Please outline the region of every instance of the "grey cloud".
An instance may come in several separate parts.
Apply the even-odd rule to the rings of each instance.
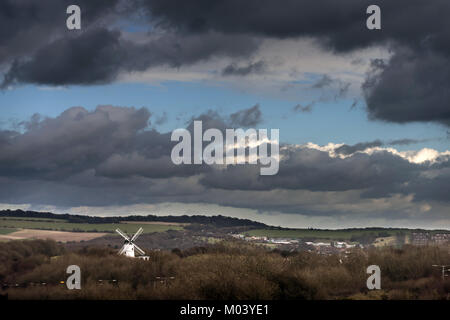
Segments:
[[[344,97],[347,93],[349,89],[351,84],[347,82],[341,82],[339,83],[338,92],[335,97],[336,99],[339,98]]]
[[[194,121],[201,121],[203,130],[206,130],[212,128],[218,129],[224,133],[226,129],[236,128],[243,127],[252,127],[256,126],[263,121],[262,111],[260,109],[259,103],[249,108],[240,110],[236,112],[229,115],[220,115],[217,111],[213,110],[209,110],[197,116],[193,116],[187,121],[186,126],[187,130],[193,133]]]
[[[350,110],[351,110],[355,109],[358,104],[358,100],[356,99],[354,99],[352,105],[351,103]]]
[[[261,112],[259,104],[257,104],[252,107],[248,109],[241,110],[237,112],[230,115],[230,123],[232,126],[245,127],[252,127],[257,125],[261,123],[262,121],[262,112]]]
[[[295,105],[293,109],[294,112],[303,112],[301,113],[311,112],[313,107],[315,103],[314,101],[305,105],[299,104]]]
[[[373,141],[367,142],[362,142],[352,145],[347,145],[345,144],[335,149],[335,153],[346,155],[352,154],[358,151],[363,151],[370,148],[376,147],[380,147],[390,145],[402,145],[402,146],[420,143],[435,140],[437,139],[413,139],[405,138],[403,139],[398,139],[387,141],[382,141],[378,139]]]
[[[403,139],[398,139],[389,141],[388,145],[408,145],[415,144],[423,142],[430,141],[430,139],[412,139],[407,138]]]
[[[56,118],[45,118],[37,123],[35,117],[24,133],[17,133],[8,137],[7,143],[3,144],[0,157],[0,171],[2,176],[17,177],[24,179],[63,179],[78,172],[94,167],[108,158],[111,154],[129,151],[138,142],[136,137],[140,131],[146,127],[150,114],[148,110],[144,109],[125,108],[109,106],[100,106],[95,110],[90,112],[81,107],[75,107],[68,109]]]
[[[245,76],[251,74],[259,74],[265,71],[266,66],[264,62],[265,61],[257,61],[259,62],[249,63],[249,64],[245,66],[241,66],[241,67],[233,63],[225,67],[222,71],[222,75],[227,76]]]
[[[167,112],[163,112],[163,114],[156,117],[155,122],[156,125],[160,125],[164,124],[168,121],[168,117]]]
[[[380,147],[385,144],[383,142],[379,140],[374,140],[376,141],[358,143],[354,145],[343,145],[335,149],[335,152],[341,154],[347,155],[352,154],[358,151],[363,151],[369,148],[378,147]]]
[[[344,97],[347,93],[350,87],[350,83],[341,80],[332,78],[328,75],[325,74],[317,81],[310,87],[313,89],[333,89],[335,92],[332,97],[332,99],[336,101],[337,100]],[[322,96],[321,100],[327,100],[326,96]]]
[[[328,75],[323,75],[317,82],[312,85],[312,88],[319,89],[320,89],[331,86],[334,82]]]
[[[210,167],[206,165],[177,165],[173,164],[170,155],[162,155],[158,157],[148,157],[136,152],[129,154],[114,154],[109,158],[98,166],[96,168],[96,174],[102,176],[113,178],[124,178],[136,176],[153,178],[157,179],[175,177],[189,177],[200,173],[209,171]]]
[[[192,134],[193,132],[194,122],[195,120],[202,121],[202,126],[203,130],[208,130],[206,129],[214,128],[218,129],[223,132],[229,127],[227,123],[227,119],[223,116],[220,115],[217,111],[213,110],[209,110],[197,116],[191,118],[187,123],[187,128]]]

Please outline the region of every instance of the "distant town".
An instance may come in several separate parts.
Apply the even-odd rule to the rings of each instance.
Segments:
[[[380,247],[381,246],[400,246],[406,244],[411,244],[416,246],[437,245],[445,245],[450,244],[450,233],[445,233],[419,232],[413,232],[409,235],[401,236],[377,237],[371,244],[364,244],[356,242],[336,241],[306,241],[296,238],[273,238],[265,236],[249,236],[240,233],[236,234],[230,234],[233,238],[269,246],[270,247],[280,247],[291,250],[300,250],[313,251],[322,254],[333,254],[345,252],[349,249],[354,248],[362,248],[370,246]]]

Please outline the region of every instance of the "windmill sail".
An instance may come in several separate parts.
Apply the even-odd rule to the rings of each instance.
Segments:
[[[123,237],[126,241],[130,241],[130,238],[122,231],[121,231],[118,227],[115,231]]]
[[[121,250],[117,253],[120,255],[121,255],[125,252],[126,248],[125,244],[124,246],[122,246]]]
[[[144,255],[145,255],[145,252],[135,244],[133,244],[135,249],[139,254]]]
[[[136,240],[139,235],[143,232],[143,228],[141,227],[134,235],[131,239],[132,242]]]

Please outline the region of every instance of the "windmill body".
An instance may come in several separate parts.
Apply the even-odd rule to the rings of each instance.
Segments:
[[[139,235],[144,231],[141,227],[131,238],[125,233],[118,228],[117,227],[116,232],[124,238],[124,243],[123,247],[119,250],[118,254],[121,255],[132,258],[137,258],[135,257],[145,260],[149,260],[149,257],[145,255],[145,252],[135,244],[135,241]],[[138,255],[135,254],[137,253]]]
[[[131,244],[125,243],[123,246],[124,249],[123,254],[124,255],[128,257],[132,257],[133,258],[135,257],[135,253],[133,244]]]

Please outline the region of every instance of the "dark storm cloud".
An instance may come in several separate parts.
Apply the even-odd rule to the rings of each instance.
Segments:
[[[125,39],[120,31],[109,29],[119,18],[133,24],[133,15],[141,10],[138,1],[103,0],[97,1],[79,0],[76,4],[80,6],[82,17],[82,30],[68,31],[66,27],[66,8],[73,2],[66,0],[57,2],[46,0],[38,2],[28,0],[22,1],[3,1],[0,5],[0,70],[4,70],[3,88],[16,83],[30,83],[52,85],[90,84],[107,83],[115,80],[118,73],[122,72],[143,71],[153,66],[164,65],[176,67],[197,62],[215,56],[244,57],[255,50],[260,40],[243,35],[229,35],[213,32],[198,35],[192,34],[188,36],[166,31],[159,31],[147,34],[146,38],[138,42]]]
[[[176,142],[171,142],[170,133],[161,133],[149,127],[152,114],[145,108],[138,109],[105,105],[97,107],[94,111],[89,111],[82,107],[71,107],[55,118],[43,117],[37,114],[32,116],[30,120],[20,123],[21,131],[0,131],[0,176],[21,179],[54,180],[62,180],[87,170],[94,170],[96,175],[105,177],[118,178],[137,176],[152,178],[186,177],[209,171],[211,167],[204,165],[174,165],[170,158],[172,149]],[[239,111],[229,116],[222,117],[217,112],[209,111],[191,120],[186,128],[192,132],[193,120],[202,120],[204,130],[211,128],[218,128],[223,131],[232,125],[241,126],[255,125],[261,121],[261,112],[258,105]]]
[[[377,76],[369,75],[364,88],[369,113],[372,118],[395,122],[432,121],[449,125],[450,109],[449,105],[450,69],[450,46],[448,42],[450,35],[450,1],[438,0],[431,3],[419,0],[403,1],[376,1],[382,12],[382,31],[368,31],[365,27],[366,9],[373,1],[354,0],[339,2],[331,0],[318,2],[290,0],[280,2],[252,0],[243,3],[237,0],[217,1],[207,1],[197,0],[181,3],[174,0],[143,0],[151,15],[165,25],[187,33],[198,33],[212,30],[220,32],[235,34],[245,33],[265,37],[285,38],[307,36],[319,39],[325,47],[338,52],[345,52],[374,45],[393,45],[394,55]]]
[[[0,3],[0,64],[11,61],[19,56],[28,55],[41,46],[49,42],[52,38],[63,35],[67,32],[66,25],[67,14],[66,9],[69,5],[74,4],[74,1],[68,0],[43,0],[39,1],[29,0],[2,0]],[[85,0],[77,0],[76,4],[83,8],[82,16],[83,27],[87,27],[93,24],[101,25],[103,19],[108,19],[112,22],[119,13],[127,13],[124,6],[121,10],[117,5],[120,0],[99,0],[95,1]]]
[[[82,31],[68,32],[65,27],[67,1],[7,1],[0,3],[0,68],[6,71],[3,87],[16,83],[29,83],[58,85],[104,83],[114,81],[120,72],[144,71],[153,66],[165,65],[178,67],[218,56],[237,57],[251,61],[251,54],[255,53],[264,38],[289,38],[308,37],[317,40],[325,49],[340,53],[377,45],[389,46],[394,54],[390,60],[376,66],[368,76],[363,88],[370,118],[394,122],[427,121],[449,125],[450,47],[448,40],[450,36],[450,1],[436,0],[432,3],[420,0],[396,1],[380,0],[376,3],[382,10],[382,30],[371,31],[366,28],[366,8],[374,2],[369,0],[325,1],[288,0],[277,2],[270,0],[225,0],[213,1],[195,0],[182,2],[173,0],[97,1],[80,0],[76,3],[82,7]],[[150,32],[141,41],[131,41],[118,32],[104,27],[114,25],[118,18],[132,24],[134,15],[142,12],[146,15]],[[260,62],[248,62],[247,66],[227,66],[224,74],[244,74],[260,70]],[[349,88],[344,84],[338,88],[337,96],[343,96]]]
[[[68,109],[55,118],[45,118],[39,122],[35,116],[27,125],[25,132],[11,136],[2,147],[0,158],[0,172],[2,176],[10,176],[22,178],[55,179],[61,179],[83,170],[94,167],[116,152],[127,152],[132,146],[137,133],[146,127],[150,114],[146,109],[123,108],[108,106],[100,106],[92,113],[81,107],[75,107]]]
[[[416,45],[418,40],[429,39],[434,34],[435,47],[447,50],[445,34],[449,32],[447,15],[450,11],[450,4],[445,0],[436,0],[432,4],[419,0],[398,1],[380,0],[375,3],[382,9],[382,32],[376,32],[368,31],[366,27],[366,8],[375,2],[369,0],[350,0],[343,2],[338,2],[331,0],[316,2],[304,0],[288,0],[276,2],[269,0],[249,0],[244,2],[237,0],[223,0],[213,1],[195,0],[181,3],[176,0],[141,0],[140,2],[148,9],[149,15],[158,20],[161,25],[174,28],[187,33],[197,33],[212,30],[220,32],[236,34],[245,33],[268,37],[285,38],[306,36],[319,38],[324,44],[337,51],[343,52],[359,48],[364,48],[373,44],[382,44],[392,40],[405,44]]]
[[[396,194],[413,195],[414,201],[433,200],[449,202],[448,193],[441,190],[448,190],[450,157],[446,156],[440,160],[439,164],[424,163],[420,164],[412,163],[401,157],[386,151],[382,151],[371,154],[355,153],[346,158],[332,157],[326,152],[306,147],[302,148],[290,148],[282,152],[279,173],[273,176],[260,176],[258,166],[230,166],[225,170],[216,170],[203,177],[200,182],[208,188],[215,188],[223,190],[245,190],[249,191],[290,190],[326,191],[341,192],[353,190],[364,190],[362,198],[374,198],[389,197]]]
[[[369,74],[363,87],[367,104],[367,109],[371,118],[402,123],[416,121],[432,121],[450,125],[450,58],[450,51],[444,54],[426,49],[412,50],[403,48],[397,50],[391,59],[387,63],[374,62],[372,70]]]
[[[258,190],[269,190],[278,188],[287,189],[303,189],[313,191],[341,191],[389,186],[407,181],[418,169],[406,160],[386,152],[370,155],[357,153],[345,159],[331,157],[328,153],[314,149],[304,148],[284,151],[278,174],[273,176],[260,176],[257,166],[229,166],[227,170],[217,171],[204,177],[201,182],[208,186],[225,189]]]
[[[119,42],[119,32],[110,31],[106,29],[95,29],[95,30],[84,33],[77,37],[60,39],[38,50],[31,60],[27,61],[23,61],[15,60],[11,67],[5,76],[2,86],[5,87],[17,82],[57,85],[102,83],[112,81],[118,73],[121,64],[126,57],[126,53]]]
[[[211,30],[233,34],[248,33],[260,36],[283,38],[305,36],[318,36],[327,38],[326,42],[343,49],[350,49],[367,45],[368,40],[358,44],[358,39],[351,39],[352,35],[362,39],[367,37],[363,29],[359,27],[358,22],[365,24],[365,11],[370,1],[351,0],[344,2],[338,2],[330,0],[318,2],[290,0],[278,2],[267,0],[260,1],[252,0],[244,2],[236,0],[229,0],[209,1],[197,0],[180,3],[174,0],[142,0],[152,17],[159,20],[160,24],[188,33],[197,33]],[[345,30],[347,34],[344,39],[340,39]]]
[[[449,197],[448,190],[450,190],[450,174],[449,161],[446,162],[447,168],[439,170],[431,177],[426,178],[422,177],[422,178],[413,180],[406,188],[405,192],[415,193],[415,200],[424,200],[426,201],[431,199],[444,202],[449,202]]]
[[[397,195],[413,195],[413,200],[448,202],[450,157],[443,154],[433,163],[414,164],[399,156],[386,151],[380,151],[369,154],[355,152],[342,159],[313,148],[284,145],[281,150],[282,158],[278,175],[261,177],[259,165],[242,165],[219,168],[203,165],[173,165],[170,156],[174,143],[170,141],[170,133],[161,133],[148,127],[153,115],[147,109],[109,106],[100,106],[91,112],[79,106],[70,108],[54,118],[35,116],[20,125],[21,131],[0,131],[0,202],[11,203],[49,204],[60,206],[94,206],[144,204],[167,202],[209,203],[248,208],[312,214],[337,214],[332,212],[309,209],[305,212],[295,192],[332,192],[337,197],[346,192],[363,192],[361,197],[343,200],[348,202]],[[230,127],[230,116],[222,116],[214,111],[209,111],[192,119],[186,126],[191,131],[193,120],[203,120],[203,130],[213,127],[222,130]],[[253,107],[242,111],[248,113]]]
[[[39,49],[31,59],[21,60],[15,60],[4,77],[2,88],[20,82],[53,85],[58,85],[107,83],[113,81],[120,71],[143,71],[152,66],[165,65],[176,67],[187,64],[191,64],[215,55],[240,56],[253,51],[256,41],[245,39],[245,37],[232,37],[213,33],[200,36],[192,35],[182,39],[175,35],[167,35],[163,37],[149,37],[145,43],[137,44],[122,38],[120,31],[97,28],[82,33],[73,37],[59,39]]]
[[[151,115],[148,110],[143,108],[139,109],[108,106],[100,106],[95,110],[90,112],[83,108],[79,107],[70,108],[55,118],[47,118],[27,126],[27,130],[23,134],[18,133],[2,132],[0,137],[4,137],[1,147],[0,164],[0,175],[6,177],[14,177],[18,179],[32,179],[54,181],[62,180],[87,170],[95,170],[96,175],[115,178],[137,175],[157,178],[177,176],[189,176],[209,168],[197,166],[174,166],[170,159],[170,153],[173,146],[169,134],[161,134],[154,130],[146,130]]]
[[[257,62],[247,64],[249,65],[243,66],[239,66],[234,63],[231,64],[225,67],[222,71],[222,75],[227,76],[245,76],[251,74],[258,74],[264,72],[266,67],[264,61],[259,61]]]

